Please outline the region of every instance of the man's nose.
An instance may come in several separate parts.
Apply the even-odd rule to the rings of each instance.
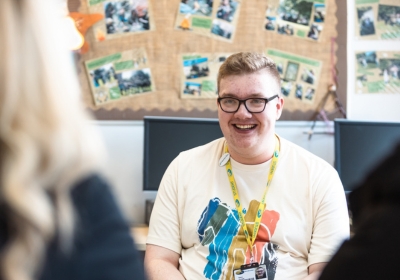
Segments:
[[[252,115],[247,109],[244,102],[241,102],[239,106],[238,111],[235,113],[236,117],[248,118],[252,116]]]

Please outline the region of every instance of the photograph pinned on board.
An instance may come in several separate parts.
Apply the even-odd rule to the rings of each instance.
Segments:
[[[400,80],[400,59],[380,59],[379,62],[379,67],[381,71],[380,75],[383,76],[383,80],[385,84],[389,84],[390,82],[397,83],[397,86],[400,86],[399,82]]]
[[[230,22],[232,22],[235,16],[236,10],[237,12],[238,2],[234,0],[220,0],[220,3],[217,9],[217,13],[216,15],[218,19],[221,19]]]
[[[319,23],[323,23],[325,19],[326,12],[326,8],[325,4],[315,3],[314,6],[314,22]]]
[[[277,70],[281,77],[283,76],[284,70],[284,62],[282,61],[275,60]]]
[[[377,28],[380,32],[383,39],[396,39],[400,38],[400,6],[388,5],[378,5],[378,11]]]
[[[357,16],[359,24],[359,36],[375,35],[376,31],[375,30],[374,15],[374,11],[372,7],[373,6],[366,6],[362,7],[357,7]]]
[[[320,41],[321,33],[324,27],[327,5],[323,2],[327,2],[324,0],[269,0],[269,4],[266,9],[264,25],[263,28],[268,32],[277,32],[278,34],[300,38],[315,41]]]
[[[151,92],[152,90],[151,72],[149,68],[144,68],[144,69],[128,71],[124,71],[120,73],[116,74],[117,82],[118,80],[118,85],[120,92],[120,94],[124,96],[136,94],[140,93]]]
[[[365,86],[366,86],[367,81],[368,83],[368,78],[366,74],[363,74],[356,77],[356,84],[359,89],[361,89]]]
[[[320,36],[320,34],[322,30],[322,25],[320,25],[313,23],[313,25],[312,23],[308,32],[307,37],[312,39],[314,40],[318,40]]]
[[[198,58],[189,60],[184,60],[183,63],[183,68],[184,74],[186,79],[194,79],[202,77],[206,77],[209,76],[209,72],[210,72],[208,64],[208,58],[206,57],[200,57],[202,58]]]
[[[295,95],[295,97],[301,100],[303,96],[303,85],[301,84],[296,84]]]
[[[280,34],[292,36],[294,35],[294,27],[290,24],[282,23],[284,24],[278,24],[278,26],[277,30],[278,34]]]
[[[284,79],[288,81],[295,81],[297,80],[297,76],[299,69],[299,63],[295,63],[290,61],[287,64],[287,66]]]
[[[211,16],[212,12],[213,4],[213,0],[181,0],[179,8],[179,13],[184,14],[202,15],[207,16]]]
[[[184,95],[189,95],[193,96],[198,97],[201,95],[201,87],[202,87],[201,83],[191,82],[185,82],[185,86],[183,92]]]
[[[315,80],[315,72],[312,68],[308,68],[304,67],[302,72],[301,79],[303,81],[309,84],[314,84]]]
[[[155,87],[151,80],[151,75],[148,63],[146,51],[144,48],[138,48],[127,51],[114,53],[107,56],[96,58],[91,60],[85,61],[85,66],[90,83],[91,90],[95,105],[99,105],[132,96],[134,94],[146,92],[155,90]]]
[[[355,71],[355,91],[360,94],[391,93],[398,94],[400,91],[400,52],[380,51],[365,51],[361,52],[355,53],[354,60],[356,66]]]
[[[284,96],[288,97],[290,94],[292,90],[293,86],[293,85],[292,81],[289,81],[281,80],[281,92]]]
[[[227,39],[230,39],[234,31],[234,29],[233,25],[227,22],[222,20],[214,19],[212,25],[211,33]]]
[[[310,87],[308,87],[305,93],[305,99],[312,100],[314,96],[315,91],[316,90]]]
[[[279,6],[278,11],[282,20],[285,21],[302,25],[308,26],[310,22],[313,9],[313,2],[305,1],[287,0]]]
[[[94,88],[105,87],[109,87],[107,88],[113,87],[116,85],[116,81],[115,70],[113,63],[108,63],[110,64],[103,65],[90,71],[89,72],[91,79],[92,84]]]
[[[276,27],[276,17],[268,16],[266,16],[265,25],[265,29],[271,31],[275,31]]]
[[[104,7],[105,21],[107,34],[116,34],[134,32],[142,31],[146,31],[150,30],[150,22],[148,12],[148,0],[132,0],[128,1],[123,1],[119,2],[111,1],[104,2]]]
[[[373,69],[379,67],[379,60],[375,51],[369,51],[365,52],[356,54],[356,57],[358,65],[363,68],[368,69]]]

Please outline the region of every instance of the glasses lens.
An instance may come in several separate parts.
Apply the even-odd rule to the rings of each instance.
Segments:
[[[237,110],[238,108],[239,101],[235,99],[231,98],[222,98],[220,101],[221,106],[224,111],[229,112],[233,112]]]
[[[256,98],[246,99],[246,106],[250,112],[254,112],[255,113],[263,111],[265,107],[266,101],[267,100]]]

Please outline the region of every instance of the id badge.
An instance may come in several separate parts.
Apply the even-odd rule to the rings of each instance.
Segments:
[[[258,265],[258,263],[251,263],[253,264],[242,265],[240,269],[237,269],[233,271],[234,279],[237,280],[253,280],[257,279],[262,280],[266,280],[268,279],[267,275],[266,264]]]

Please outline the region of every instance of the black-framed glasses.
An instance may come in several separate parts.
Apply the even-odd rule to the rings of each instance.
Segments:
[[[241,103],[243,103],[248,112],[253,113],[260,113],[264,111],[267,103],[274,99],[278,97],[278,95],[275,95],[269,98],[250,98],[242,100],[232,97],[221,97],[217,99],[220,106],[223,111],[229,113],[234,113],[238,111],[240,107]]]

